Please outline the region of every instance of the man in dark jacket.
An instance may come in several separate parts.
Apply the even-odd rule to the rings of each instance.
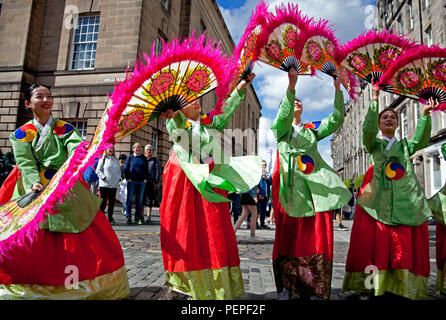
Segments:
[[[267,204],[269,200],[270,194],[270,187],[272,183],[272,179],[266,170],[267,164],[264,159],[262,162],[262,176],[259,185],[259,193],[258,198],[259,200],[257,205],[260,218],[260,228],[269,229],[269,227],[265,223]]]
[[[144,224],[144,217],[140,214],[142,209],[145,186],[147,182],[148,168],[147,158],[141,154],[141,146],[139,143],[135,143],[132,148],[133,152],[126,160],[124,170],[125,178],[128,180],[127,191],[126,216],[128,225],[132,223],[131,214],[133,199],[136,196],[135,221],[139,224]]]
[[[158,184],[160,180],[161,176],[161,171],[162,173],[160,162],[153,152],[153,147],[149,144],[145,146],[145,155],[147,159],[148,163],[148,171],[147,182],[145,190],[145,204],[147,207],[147,218],[145,222],[147,224],[151,224],[151,213],[153,205],[157,198],[158,188]],[[144,214],[144,207],[142,207],[141,216],[145,215]]]

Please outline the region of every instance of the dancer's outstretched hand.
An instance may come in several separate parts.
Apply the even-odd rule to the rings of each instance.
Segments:
[[[372,80],[372,101],[378,101],[379,96],[381,88],[376,84],[377,83]]]
[[[42,184],[38,182],[37,182],[33,184],[32,187],[32,191],[37,192],[41,191],[43,188]]]
[[[294,92],[295,88],[298,78],[298,72],[295,68],[291,68],[288,72],[289,85],[288,88],[291,92]]]
[[[171,109],[166,110],[168,111],[163,112],[160,114],[160,118],[169,119],[173,118],[178,111],[175,112]]]
[[[431,111],[435,109],[439,106],[439,102],[437,98],[435,101],[434,101],[433,97],[429,98],[428,103],[424,108],[423,107],[422,114],[426,116],[429,115]]]
[[[239,92],[249,84],[251,84],[256,75],[255,73],[250,73],[247,77],[247,79],[245,79],[241,80],[239,84],[237,85],[237,89]]]
[[[337,72],[334,74],[333,81],[336,91],[340,91],[341,79],[340,74]]]

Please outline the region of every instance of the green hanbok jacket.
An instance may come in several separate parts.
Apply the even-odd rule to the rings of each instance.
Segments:
[[[244,96],[244,90],[239,93],[236,88],[228,99],[222,113],[213,117],[203,115],[198,123],[188,120],[182,112],[178,112],[172,119],[167,120],[166,125],[167,130],[174,142],[173,148],[178,158],[181,167],[190,181],[206,200],[210,202],[230,202],[227,198],[215,192],[213,188],[242,193],[248,191],[260,182],[261,174],[261,159],[257,156],[230,157],[225,154],[220,144],[221,138],[220,132],[227,128],[235,111],[240,104]],[[215,165],[211,171],[207,160],[211,158]]]
[[[389,141],[376,137],[379,131],[378,122],[379,108],[377,102],[372,101],[364,121],[362,140],[365,147],[370,156],[373,167],[373,177],[369,185],[358,199],[358,204],[373,218],[387,225],[400,225],[418,226],[425,222],[431,214],[425,195],[416,177],[410,157],[417,151],[428,146],[431,129],[431,117],[422,115],[419,119],[414,137],[410,140],[404,139],[400,141],[394,140],[393,144],[388,148]],[[400,178],[395,181],[393,177],[397,172],[389,167],[391,162],[405,169],[400,171]],[[402,178],[401,172],[405,172]]]
[[[34,124],[34,119],[19,128],[9,136],[18,168],[21,173],[21,179],[15,188],[19,196],[31,191],[33,183],[40,183],[45,186],[45,170],[53,170],[57,171],[64,163],[79,144],[83,141],[78,130],[63,120],[53,119],[44,139],[38,144],[40,137],[42,133],[39,127]]]
[[[429,207],[430,207],[433,214],[435,216],[439,223],[446,225],[446,185],[432,197],[428,200]],[[446,160],[446,143],[444,143],[441,147],[442,153]]]
[[[296,217],[306,217],[313,216],[318,212],[330,211],[342,207],[351,199],[352,195],[336,173],[322,158],[317,148],[317,142],[332,134],[342,126],[344,118],[344,102],[342,92],[336,92],[333,113],[322,121],[318,129],[305,125],[297,132],[292,125],[294,118],[294,106],[295,94],[287,90],[276,117],[271,127],[277,139],[280,164],[280,189],[279,196],[282,207],[289,216]]]
[[[12,199],[18,198],[32,191],[32,185],[38,182],[46,186],[56,171],[60,169],[77,147],[83,140],[78,130],[70,124],[62,120],[53,119],[47,130],[44,134],[32,119],[11,134],[10,139],[17,165],[21,175],[16,185]],[[40,224],[40,228],[56,232],[78,233],[83,231],[90,225],[99,209],[101,199],[94,195],[78,181],[70,192],[76,196],[66,197],[62,203],[57,205],[59,214],[49,215]],[[40,139],[43,133],[44,138]]]

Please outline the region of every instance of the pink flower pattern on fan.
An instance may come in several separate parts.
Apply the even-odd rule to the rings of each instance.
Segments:
[[[351,62],[352,66],[357,70],[360,72],[362,72],[366,69],[367,63],[365,58],[359,55],[355,55],[352,59]]]
[[[322,56],[322,51],[318,44],[315,42],[310,42],[308,46],[308,52],[312,60],[316,62],[319,61]]]
[[[144,112],[140,110],[136,110],[128,114],[128,116],[122,122],[122,128],[123,130],[127,130],[135,128],[143,119],[144,115]]]
[[[269,57],[276,61],[280,61],[281,59],[281,49],[277,43],[272,42],[268,45],[267,49],[267,53]]]
[[[150,88],[150,94],[153,96],[157,96],[163,93],[168,90],[173,83],[174,81],[174,77],[171,72],[161,72],[158,76],[154,78],[153,82]]]
[[[446,81],[446,63],[441,63],[443,64],[438,64],[435,68],[433,72],[433,76],[437,79],[439,80]]]
[[[415,87],[419,82],[419,78],[417,74],[415,72],[411,71],[406,71],[401,74],[400,79],[401,84],[405,87],[403,88],[409,89]]]
[[[205,70],[195,70],[186,80],[186,87],[195,92],[200,92],[206,85],[208,81],[208,76]]]
[[[381,53],[379,57],[380,63],[384,66],[388,66],[398,57],[398,53],[393,49],[388,49],[381,52]]]
[[[295,30],[291,27],[288,27],[285,32],[284,37],[286,41],[286,46],[289,48],[294,50],[296,48],[297,40],[297,34]]]
[[[335,51],[335,47],[331,42],[327,42],[326,44],[326,48],[329,55],[333,58],[335,58],[336,54]]]

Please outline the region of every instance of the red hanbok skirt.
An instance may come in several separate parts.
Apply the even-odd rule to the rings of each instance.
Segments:
[[[118,239],[115,233],[103,212],[99,211],[93,221],[83,232],[77,233],[52,232],[46,229],[40,229],[34,230],[28,227],[26,241],[19,242],[12,237],[0,241],[0,249],[3,253],[0,257],[0,299],[121,299],[127,297],[130,293],[127,276],[125,269],[123,253]],[[15,183],[10,182],[1,190],[12,195],[11,189],[14,190]],[[17,170],[12,172],[11,179],[17,178],[16,183],[21,173]],[[88,188],[83,181],[84,186]]]
[[[427,223],[417,226],[410,226],[404,225],[392,226],[381,223],[373,218],[358,205],[356,207],[350,241],[350,245],[346,263],[346,272],[343,287],[344,292],[374,293],[376,295],[381,295],[388,292],[412,299],[426,299],[428,294],[428,278],[430,274],[429,247],[429,235]],[[365,176],[357,197],[361,195],[373,178],[373,167],[370,166]],[[375,269],[377,273],[371,276],[370,271]]]
[[[279,201],[280,181],[280,167],[279,154],[277,154],[272,180],[273,205],[276,222],[276,231],[273,252],[273,266],[277,291],[280,293],[284,288],[300,296],[315,296],[328,299],[330,295],[333,260],[333,212],[321,212],[311,217],[296,218],[287,215]]]
[[[437,279],[436,290],[440,292],[441,294],[446,295],[446,226],[442,224],[437,221],[436,226],[436,253],[437,275]]]
[[[244,289],[239,259],[237,243],[230,216],[228,202],[216,203],[206,201],[190,181],[182,169],[174,151],[163,171],[163,199],[160,207],[161,229],[161,246],[167,285],[196,299],[231,299],[244,296]],[[226,196],[226,192],[215,188],[215,192]]]

